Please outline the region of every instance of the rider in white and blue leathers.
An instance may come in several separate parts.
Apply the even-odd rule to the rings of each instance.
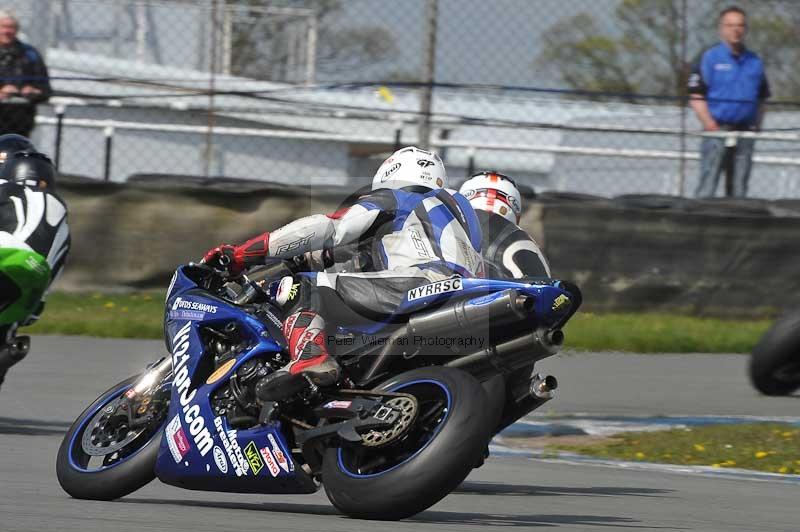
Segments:
[[[441,159],[434,153],[408,146],[396,152],[384,161],[373,178],[372,191],[358,199],[354,205],[328,215],[313,215],[295,221],[270,233],[264,233],[238,246],[222,245],[210,250],[203,259],[207,262],[216,262],[225,255],[234,271],[241,271],[249,266],[263,264],[265,257],[289,258],[311,252],[346,246],[355,248],[369,256],[370,270],[356,273],[320,273],[283,279],[276,298],[287,309],[283,330],[292,362],[274,375],[276,381],[305,373],[318,386],[332,385],[338,381],[340,370],[338,363],[329,356],[325,333],[326,326],[351,324],[364,319],[386,322],[406,319],[397,309],[405,302],[424,297],[428,293],[439,293],[460,290],[461,284],[453,278],[483,276],[480,224],[469,202],[461,194],[447,191],[447,176]]]

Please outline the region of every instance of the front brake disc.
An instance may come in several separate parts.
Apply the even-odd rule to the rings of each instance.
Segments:
[[[102,456],[109,455],[122,449],[145,431],[146,427],[131,430],[125,422],[117,422],[113,417],[123,398],[119,398],[110,403],[96,414],[87,425],[81,441],[83,451],[90,456]]]

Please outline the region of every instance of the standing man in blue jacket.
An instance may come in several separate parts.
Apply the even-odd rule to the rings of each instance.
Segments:
[[[691,97],[690,104],[705,131],[756,131],[760,129],[765,110],[764,101],[771,95],[762,60],[756,54],[745,47],[744,40],[747,28],[746,14],[741,8],[733,6],[723,10],[718,18],[721,42],[705,51],[689,78],[688,89]],[[733,146],[726,145],[725,137],[709,137],[702,138],[701,149],[700,179],[695,196],[705,198],[714,196],[721,171],[725,167],[727,181],[733,185],[726,188],[727,194],[736,197],[746,197],[755,139],[751,138],[738,138]]]

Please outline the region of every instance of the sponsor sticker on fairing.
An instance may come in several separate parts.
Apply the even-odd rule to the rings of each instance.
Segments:
[[[334,409],[338,409],[340,408],[344,409],[349,408],[352,403],[351,401],[335,400],[330,401],[324,405],[324,408]]]
[[[433,283],[409,290],[407,294],[407,300],[411,301],[444,293],[459,291],[463,290],[463,284],[461,278],[454,278]]]
[[[214,446],[213,451],[213,456],[217,467],[222,474],[227,474],[228,470],[228,464],[223,451],[219,446]]]
[[[246,476],[250,468],[250,466],[244,456],[237,440],[237,433],[234,429],[226,432],[223,425],[222,418],[216,416],[214,423],[223,446],[233,468],[236,476]]]
[[[253,474],[256,475],[263,469],[264,465],[256,445],[253,441],[250,441],[245,448],[245,455],[249,464],[253,471]]]
[[[213,305],[190,300],[186,300],[181,297],[177,297],[174,301],[171,310],[175,311],[181,309],[188,310],[205,312],[213,314],[217,313],[218,307]]]
[[[272,434],[268,434],[268,439],[270,443],[272,452],[278,464],[283,470],[287,472],[294,471],[295,467],[293,461],[288,458],[278,443],[276,439]]]
[[[265,462],[270,473],[273,477],[277,477],[280,472],[280,470],[269,448],[264,447],[259,450],[259,451]]]
[[[570,302],[569,298],[563,294],[561,294],[554,299],[552,306],[552,311],[560,311],[564,309]]]
[[[212,384],[216,382],[226,375],[235,364],[236,362],[236,358],[228,360],[224,363],[211,374],[207,379],[206,384]]]
[[[190,449],[190,445],[182,426],[179,415],[176,415],[169,423],[166,428],[167,443],[171,453],[176,463],[180,463]]]
[[[207,427],[199,405],[193,403],[197,389],[190,390],[191,385],[187,363],[191,356],[189,353],[192,322],[189,321],[177,331],[173,338],[172,360],[173,364],[173,387],[183,414],[183,420],[187,425],[196,447],[201,456],[206,456],[213,446],[213,440]]]
[[[180,320],[201,321],[205,319],[206,312],[187,310],[170,310],[167,317],[171,320]]]

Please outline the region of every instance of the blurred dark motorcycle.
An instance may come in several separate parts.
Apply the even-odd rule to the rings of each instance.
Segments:
[[[763,394],[773,396],[789,395],[800,388],[800,311],[794,311],[780,318],[762,337],[752,351],[749,368],[750,379],[754,387]]]

